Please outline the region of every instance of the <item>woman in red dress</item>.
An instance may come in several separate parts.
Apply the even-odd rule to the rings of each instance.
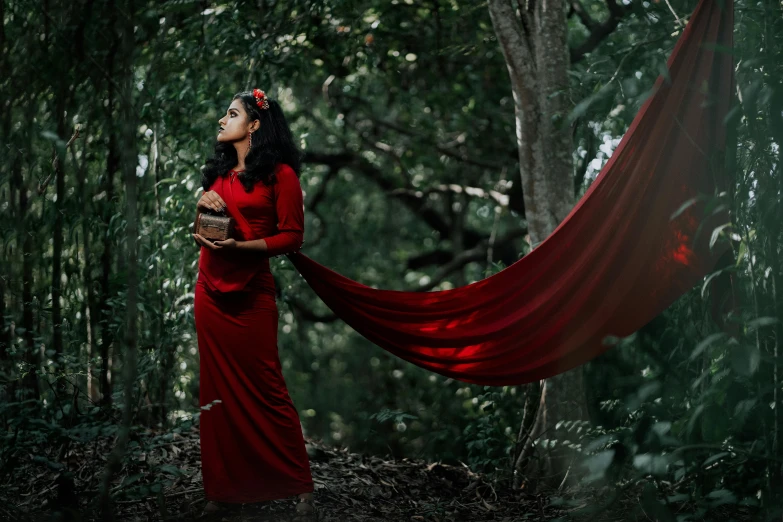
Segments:
[[[194,239],[200,246],[199,271],[195,294],[195,322],[200,358],[200,430],[202,473],[207,505],[204,512],[220,511],[220,503],[253,503],[298,495],[297,513],[314,513],[312,477],[298,414],[290,398],[282,375],[277,346],[278,314],[274,282],[268,258],[300,250],[304,232],[303,196],[299,181],[300,155],[279,104],[257,89],[236,94],[220,123],[214,158],[208,159],[201,175],[204,192],[197,204],[197,212],[224,212],[235,219],[235,231],[231,239],[213,242],[193,233]]]

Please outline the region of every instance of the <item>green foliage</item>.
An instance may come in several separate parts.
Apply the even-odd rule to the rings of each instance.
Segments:
[[[467,451],[467,463],[472,469],[508,477],[510,458],[509,452],[515,439],[519,421],[519,406],[518,387],[505,386],[500,389],[484,386],[479,394],[470,402],[472,406],[468,417],[469,421],[463,430],[460,438]]]
[[[198,347],[192,318],[198,254],[189,233],[201,187],[199,170],[210,153],[217,120],[236,91],[258,86],[280,100],[306,155],[301,181],[307,199],[305,253],[347,276],[374,287],[391,289],[454,288],[495,274],[530,250],[522,235],[493,247],[492,255],[441,275],[442,266],[478,241],[501,238],[525,227],[516,155],[514,105],[503,58],[484,3],[293,0],[257,6],[150,1],[137,3],[132,103],[138,115],[139,261],[138,378],[132,391],[121,387],[127,297],[126,196],[117,160],[118,99],[111,82],[118,72],[113,4],[97,2],[89,15],[64,2],[47,2],[48,15],[27,0],[6,2],[0,79],[6,104],[0,120],[4,161],[0,162],[0,241],[4,261],[0,267],[0,415],[7,429],[0,435],[0,475],[5,479],[29,465],[64,472],[68,445],[86,445],[117,433],[120,400],[128,392],[135,403],[132,436],[121,474],[112,491],[116,498],[135,499],[155,494],[181,476],[181,470],[153,463],[137,464],[171,433],[192,428],[198,417]],[[714,516],[727,506],[774,508],[781,483],[781,342],[783,338],[781,197],[783,126],[780,5],[736,0],[736,50],[738,103],[728,119],[731,137],[726,162],[730,183],[716,203],[731,205],[732,223],[709,233],[715,242],[731,241],[733,258],[639,332],[625,339],[607,339],[613,348],[585,367],[591,424],[567,418],[542,443],[581,451],[589,485],[639,489],[640,508],[652,519],[685,521]],[[279,348],[286,380],[307,434],[360,451],[461,462],[508,481],[525,399],[523,388],[470,386],[414,367],[371,345],[340,321],[335,321],[285,259],[273,259],[280,314]],[[634,11],[597,49],[569,67],[571,112],[557,116],[573,124],[576,192],[582,195],[610,156],[643,102],[682,29],[671,13],[690,13],[695,0],[632,2]],[[62,353],[53,348],[52,270],[56,216],[62,216]],[[715,284],[731,274],[737,305],[722,325],[712,317]],[[55,150],[65,166],[64,194],[58,202],[53,181],[38,195],[38,187],[49,175]],[[588,27],[571,16],[569,39],[574,46],[587,39]],[[581,1],[595,21],[608,17],[606,1]],[[76,123],[82,125],[80,138],[64,149]],[[579,507],[573,499],[554,497],[552,505]],[[102,398],[101,373],[109,375],[112,388]],[[481,190],[455,192],[451,185]]]

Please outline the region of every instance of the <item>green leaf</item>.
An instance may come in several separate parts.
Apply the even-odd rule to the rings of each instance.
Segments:
[[[170,464],[165,464],[157,467],[157,469],[164,473],[169,474],[175,476],[184,476],[188,474],[182,469]]]
[[[688,422],[686,434],[687,432],[688,437],[692,436],[696,426],[696,424],[705,410],[705,406],[703,404],[699,404],[694,410]]]
[[[633,466],[643,473],[660,476],[664,475],[666,473],[668,466],[668,457],[663,455],[651,453],[645,453],[634,456]]]
[[[679,207],[678,210],[673,213],[670,217],[670,221],[674,220],[686,210],[693,205],[699,200],[698,196],[688,200]]]
[[[723,230],[731,226],[731,223],[727,223],[715,228],[712,233],[709,245],[711,249],[717,241],[721,234]]]
[[[144,474],[142,473],[138,473],[133,475],[127,476],[125,477],[120,485],[121,489],[122,488],[126,487],[136,482],[144,476]]]
[[[577,119],[585,114],[589,108],[594,102],[598,100],[605,94],[606,90],[602,88],[594,94],[587,97],[577,104],[571,111],[567,117],[567,121],[571,123]]]
[[[721,442],[727,435],[729,428],[729,417],[720,406],[711,402],[705,409],[701,417],[701,428],[702,436],[705,441],[714,443]]]
[[[692,352],[690,356],[690,361],[692,361],[702,354],[702,352],[715,342],[727,336],[725,333],[719,332],[710,335],[699,343]]]
[[[753,398],[753,399],[742,400],[738,402],[735,407],[734,414],[735,417],[739,417],[741,421],[753,408],[757,402],[757,399]]]
[[[657,489],[652,482],[646,483],[641,496],[641,503],[648,519],[658,522],[675,522],[675,518],[665,503],[661,502],[658,498],[658,494]]]
[[[610,449],[596,454],[589,457],[584,461],[583,465],[586,466],[590,473],[586,479],[588,481],[596,480],[604,477],[606,471],[613,461],[615,453],[615,449]]]
[[[222,400],[218,399],[216,399],[210,403],[200,407],[201,410],[206,410],[206,411],[210,410],[213,405],[217,403],[222,403]]]
[[[50,468],[50,469],[54,471],[58,471],[64,468],[64,465],[60,463],[52,461],[43,456],[35,455],[32,457],[32,461],[43,464]]]
[[[668,433],[671,429],[672,423],[667,421],[656,422],[652,427],[652,431],[656,433],[660,437],[662,437]]]
[[[726,504],[734,504],[738,501],[736,497],[730,490],[724,489],[721,489],[712,491],[706,495],[706,498],[713,500],[714,502],[711,503],[711,507],[715,507]]]
[[[722,274],[727,269],[723,269],[714,272],[709,275],[705,281],[702,287],[701,293],[701,297],[704,298],[707,289],[711,281],[716,277]]]
[[[747,323],[747,327],[748,333],[762,327],[776,324],[780,321],[774,317],[759,317],[752,320]]]
[[[744,258],[747,251],[747,246],[746,241],[742,240],[739,246],[738,251],[736,263],[735,267],[739,267],[741,263]]]
[[[154,185],[158,186],[166,184],[175,184],[179,181],[175,178],[163,178]]]
[[[704,461],[703,466],[706,467],[716,462],[726,456],[731,454],[728,452],[721,452],[711,456]]]
[[[752,375],[758,370],[761,360],[761,353],[755,345],[749,345],[745,346],[737,345],[731,348],[730,357],[732,368],[738,373],[743,376],[748,377]]]

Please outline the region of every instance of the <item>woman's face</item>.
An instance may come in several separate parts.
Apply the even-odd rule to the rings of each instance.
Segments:
[[[233,100],[224,116],[219,121],[220,129],[217,136],[217,140],[221,142],[232,142],[247,139],[248,133],[256,128],[255,122],[248,122],[247,114],[239,98]]]

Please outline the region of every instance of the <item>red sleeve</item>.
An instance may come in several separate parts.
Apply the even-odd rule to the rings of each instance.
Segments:
[[[274,235],[264,238],[267,246],[267,255],[274,256],[298,252],[303,243],[304,225],[304,210],[303,195],[299,180],[293,169],[286,165],[279,169],[276,175],[277,181],[273,186],[278,224],[277,223],[278,233]]]

